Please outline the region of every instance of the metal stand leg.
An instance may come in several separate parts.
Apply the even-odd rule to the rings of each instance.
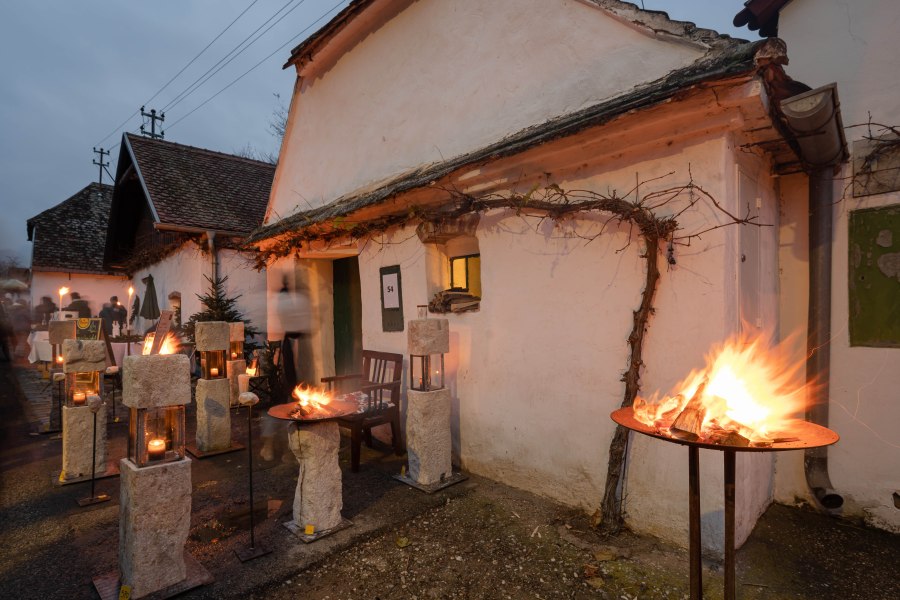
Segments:
[[[702,600],[702,578],[700,504],[699,457],[699,448],[689,445],[689,552],[690,574],[690,600]]]
[[[78,500],[77,502],[79,506],[87,506],[111,500],[108,494],[95,495],[96,457],[96,441],[97,419],[97,412],[94,410],[93,417],[93,429],[92,452],[91,492],[90,497]]]
[[[248,404],[248,458],[250,513],[250,547],[242,550],[235,550],[235,553],[241,562],[245,562],[266,555],[272,551],[255,544],[255,523],[253,489],[253,462],[252,433],[252,414],[253,404]]]
[[[724,505],[725,529],[724,552],[724,580],[724,600],[734,600],[736,591],[735,570],[735,508],[736,452],[727,448],[724,452]]]

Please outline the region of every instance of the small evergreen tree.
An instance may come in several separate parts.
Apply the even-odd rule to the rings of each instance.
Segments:
[[[241,321],[245,323],[245,351],[251,351],[257,347],[252,341],[255,336],[260,333],[258,329],[254,327],[249,319],[245,319],[237,307],[237,302],[241,295],[227,297],[225,291],[226,276],[214,280],[205,276],[210,285],[209,291],[205,295],[196,294],[205,309],[190,316],[188,320],[180,329],[180,333],[188,338],[191,343],[195,343],[195,326],[197,322],[217,321],[234,322]],[[246,341],[249,337],[250,342]]]

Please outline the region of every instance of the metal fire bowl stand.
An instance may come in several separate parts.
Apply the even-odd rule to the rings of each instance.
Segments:
[[[702,600],[702,581],[700,509],[699,448],[724,451],[724,511],[725,529],[724,552],[724,600],[734,600],[736,587],[735,574],[735,490],[736,452],[764,452],[807,449],[830,445],[838,441],[839,436],[829,429],[806,421],[798,420],[790,423],[789,430],[784,432],[792,441],[774,443],[769,446],[742,446],[722,445],[674,438],[660,433],[636,419],[632,406],[614,411],[611,415],[612,420],[628,429],[669,442],[687,446],[689,451],[689,548],[690,600]]]

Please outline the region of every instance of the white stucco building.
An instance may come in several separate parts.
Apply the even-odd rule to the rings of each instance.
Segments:
[[[451,260],[460,257],[481,278],[478,310],[450,315],[451,349],[446,359],[453,400],[453,453],[463,468],[592,511],[599,505],[606,479],[607,455],[615,427],[608,415],[622,403],[634,311],[640,306],[648,251],[630,225],[599,211],[556,222],[529,217],[514,209],[485,211],[473,231],[438,239],[417,236],[418,215],[456,208],[461,200],[525,192],[551,185],[632,200],[694,182],[732,214],[752,215],[771,227],[732,226],[723,211],[688,191],[656,210],[657,216],[677,218],[679,236],[706,232],[672,249],[673,264],[665,264],[666,240],[650,252],[659,252],[662,273],[643,350],[642,391],[667,391],[702,361],[709,348],[744,329],[777,331],[781,328],[779,294],[779,249],[784,198],[777,175],[779,165],[798,165],[796,151],[785,137],[777,102],[803,89],[784,75],[785,49],[779,41],[742,42],[613,0],[459,2],[358,0],[293,51],[287,66],[296,68],[297,80],[264,227],[253,235],[268,263],[270,337],[278,338],[275,295],[284,278],[308,296],[314,321],[313,352],[317,377],[354,368],[353,347],[406,353],[406,332],[395,327],[384,303],[383,269],[399,272],[401,320],[415,318],[416,308],[451,286]],[[687,539],[687,450],[641,436],[632,437],[625,483],[627,520],[632,527],[684,544]],[[772,455],[740,456],[738,460],[738,543],[747,538],[757,518],[786,485],[804,498],[803,474],[777,475]],[[722,542],[722,463],[718,452],[701,452],[704,545],[720,551]]]

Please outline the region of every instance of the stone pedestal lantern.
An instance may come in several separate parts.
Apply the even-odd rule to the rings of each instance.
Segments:
[[[189,532],[192,494],[191,479],[191,460],[186,458],[184,450],[184,406],[191,401],[189,359],[183,354],[126,356],[123,371],[123,404],[131,410],[128,457],[120,460],[119,585],[130,587],[132,598],[139,598],[183,583],[189,578],[189,569],[184,548]]]
[[[230,340],[227,364],[227,375],[230,387],[230,406],[239,406],[239,396],[241,392],[239,388],[239,376],[245,373],[247,364],[244,358],[244,350],[243,350],[245,335],[244,322],[234,322],[229,324]]]
[[[195,394],[197,409],[196,445],[188,448],[189,452],[198,458],[241,449],[242,446],[233,444],[231,438],[231,384],[227,376],[227,363],[226,356],[229,351],[231,338],[229,323],[222,321],[198,322],[195,327],[196,349],[200,356],[201,376],[196,385]]]
[[[342,476],[338,459],[340,436],[338,424],[333,421],[304,425],[292,424],[289,433],[289,444],[300,465],[293,507],[293,521],[286,524],[288,528],[298,534],[305,533],[308,541],[333,531],[340,527],[349,523],[342,519]]]
[[[76,338],[76,320],[63,320],[61,321],[52,321],[48,322],[48,340],[51,345],[52,350],[53,366],[56,369],[61,369],[64,360],[62,352],[62,345],[65,340]]]
[[[90,476],[94,465],[102,465],[101,470],[106,472],[107,458],[106,427],[106,410],[101,410],[97,415],[97,432],[96,449],[94,443],[94,414],[88,406],[88,399],[94,396],[103,398],[101,373],[106,367],[106,348],[104,342],[97,340],[84,340],[66,339],[62,341],[63,370],[65,377],[65,401],[62,410],[63,443],[62,468],[59,478],[60,483],[80,481]]]
[[[436,491],[464,479],[461,475],[453,473],[451,458],[451,399],[450,390],[444,386],[444,356],[449,350],[449,323],[447,319],[431,319],[427,317],[427,307],[419,307],[419,318],[408,322],[408,344],[410,356],[410,388],[407,395],[407,418],[406,427],[408,462],[408,474],[399,476],[400,480],[428,492]]]

